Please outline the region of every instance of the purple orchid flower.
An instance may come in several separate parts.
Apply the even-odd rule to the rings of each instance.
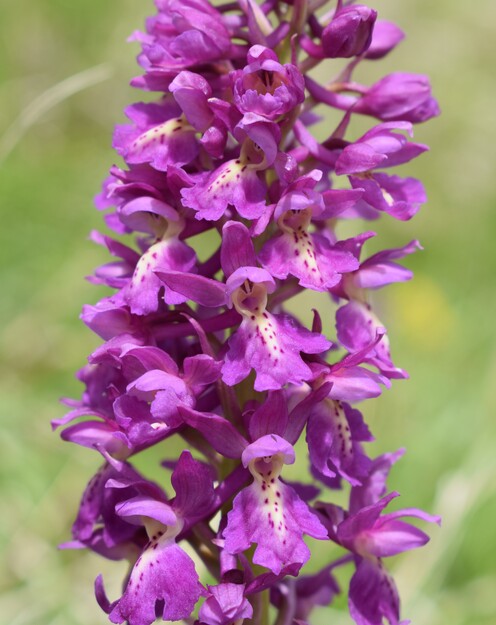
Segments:
[[[304,101],[304,80],[297,67],[292,64],[280,65],[277,56],[272,50],[256,44],[249,50],[247,59],[248,63],[243,69],[235,71],[231,76],[233,87],[234,102],[241,114],[254,113],[273,121],[289,112]]]
[[[183,452],[172,475],[172,483],[177,495],[169,504],[159,489],[151,489],[148,482],[136,484],[140,494],[116,505],[116,513],[129,523],[145,527],[149,539],[132,570],[122,597],[108,606],[109,618],[114,624],[126,621],[131,625],[151,625],[158,616],[168,620],[179,620],[188,616],[201,595],[206,593],[199,581],[193,561],[176,543],[176,538],[181,531],[187,517],[197,515],[202,506],[208,505],[213,497],[212,479],[208,467],[194,460],[188,452]],[[107,488],[127,488],[128,481],[121,479],[108,483]],[[181,570],[181,592],[177,593],[177,580],[176,573]],[[101,577],[97,582],[103,592]]]
[[[246,447],[242,455],[243,466],[248,467],[254,479],[251,485],[240,492],[235,499],[224,531],[225,547],[228,552],[236,554],[247,550],[253,542],[258,544],[253,556],[253,563],[266,567],[276,574],[287,564],[302,564],[310,558],[310,551],[301,538],[303,533],[323,540],[328,536],[325,529],[315,515],[309,511],[308,506],[299,498],[294,490],[282,482],[279,478],[284,464],[292,464],[294,460],[294,451],[291,445],[278,435],[272,434],[260,438]]]
[[[398,493],[393,492],[372,505],[364,507],[338,525],[337,538],[341,544],[356,554],[356,570],[350,582],[349,601],[350,613],[358,625],[381,625],[385,617],[391,625],[399,624],[399,600],[397,591],[393,580],[382,565],[381,558],[391,556],[422,546],[428,542],[429,538],[427,534],[406,522],[399,520],[404,517],[416,517],[428,522],[440,524],[440,518],[414,508],[402,510],[380,516],[383,510]]]

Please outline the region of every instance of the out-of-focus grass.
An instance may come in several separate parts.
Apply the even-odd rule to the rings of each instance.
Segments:
[[[137,72],[133,59],[136,49],[123,42],[153,9],[151,4],[127,0],[4,0],[0,12],[0,147],[11,141],[0,170],[2,217],[0,248],[2,283],[0,342],[2,511],[0,533],[4,570],[0,578],[0,623],[7,625],[68,625],[107,622],[92,600],[91,578],[104,571],[112,596],[116,596],[124,565],[106,562],[88,553],[58,552],[54,545],[67,539],[81,490],[99,462],[91,452],[63,444],[49,429],[48,420],[63,413],[56,400],[60,394],[77,396],[80,390],[72,376],[96,341],[77,319],[82,303],[97,300],[99,291],[82,280],[105,256],[85,239],[91,228],[101,227],[101,218],[90,206],[108,167],[116,158],[109,147],[113,124],[122,120],[121,108],[138,96],[125,84]],[[382,16],[399,22],[409,37],[389,59],[370,67],[374,78],[394,69],[430,73],[444,116],[416,129],[416,139],[431,144],[432,151],[407,168],[425,181],[431,202],[408,225],[384,219],[378,225],[378,245],[398,245],[419,237],[426,250],[407,261],[417,274],[413,284],[393,286],[375,299],[389,330],[395,359],[411,373],[411,381],[398,383],[378,401],[363,406],[377,439],[376,453],[406,445],[409,453],[394,469],[390,486],[403,492],[401,506],[419,505],[444,516],[443,529],[434,531],[430,545],[393,563],[404,600],[404,613],[420,625],[493,625],[496,612],[494,552],[496,426],[490,415],[495,404],[496,349],[493,338],[495,253],[494,166],[496,162],[495,77],[493,69],[496,4],[482,0],[475,11],[468,3],[381,0],[375,4]],[[46,111],[13,140],[12,125],[42,94],[68,78],[106,62],[113,73],[108,80],[89,86]],[[314,622],[339,625],[351,622],[345,612],[321,609]],[[302,302],[302,317],[312,302]]]

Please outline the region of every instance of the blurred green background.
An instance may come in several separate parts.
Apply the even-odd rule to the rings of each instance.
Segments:
[[[106,256],[86,239],[90,229],[101,227],[101,216],[92,207],[92,200],[115,157],[110,147],[113,124],[123,121],[122,107],[141,97],[126,85],[137,70],[134,62],[137,46],[124,44],[126,38],[153,10],[151,0],[2,0],[0,11],[0,199],[2,214],[0,248],[2,285],[0,338],[1,494],[0,539],[3,567],[0,577],[0,625],[88,625],[108,622],[93,600],[92,580],[103,571],[112,597],[116,595],[125,565],[106,562],[87,552],[59,552],[55,545],[67,539],[82,489],[99,462],[92,452],[62,443],[49,427],[49,420],[62,414],[58,396],[79,396],[80,388],[73,376],[97,341],[77,318],[84,302],[95,302],[102,293],[83,280]],[[406,261],[417,276],[412,283],[394,286],[377,296],[376,305],[389,328],[395,361],[411,373],[411,381],[399,382],[381,398],[362,407],[378,440],[373,449],[377,453],[407,446],[408,453],[393,471],[390,486],[402,491],[401,507],[417,505],[444,517],[442,530],[433,527],[430,545],[391,562],[403,599],[403,614],[418,625],[493,625],[496,621],[496,497],[496,426],[491,414],[495,403],[495,258],[496,74],[494,70],[496,7],[494,0],[479,0],[476,10],[470,3],[441,0],[379,0],[372,5],[407,31],[407,40],[386,60],[369,67],[372,79],[393,70],[429,73],[444,115],[416,129],[416,140],[428,143],[432,151],[407,167],[410,174],[423,178],[430,201],[412,222],[405,224],[389,219],[374,225],[381,235],[377,244],[398,246],[418,237],[426,249]],[[351,623],[341,605],[317,612],[314,620],[318,625]]]

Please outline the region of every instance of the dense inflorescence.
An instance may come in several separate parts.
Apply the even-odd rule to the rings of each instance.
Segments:
[[[84,493],[69,546],[87,547],[107,558],[131,562],[121,597],[109,601],[100,576],[96,581],[96,598],[113,623],[149,625],[157,618],[220,625],[251,620],[258,625],[306,623],[314,606],[329,605],[340,590],[332,572],[339,566],[353,567],[348,594],[351,617],[360,625],[400,622],[398,591],[382,559],[427,543],[428,535],[402,519],[413,516],[432,523],[440,520],[417,509],[383,512],[397,492],[387,492],[387,475],[403,450],[370,459],[364,444],[374,439],[356,404],[379,395],[395,379],[407,376],[391,359],[387,333],[370,304],[370,291],[412,277],[397,261],[420,248],[417,241],[362,258],[362,246],[376,233],[366,230],[343,240],[336,235],[341,223],[355,219],[358,230],[384,213],[398,220],[409,220],[426,198],[421,182],[385,172],[410,161],[428,148],[411,140],[412,126],[439,113],[426,76],[393,72],[370,86],[353,81],[354,70],[383,58],[404,38],[401,30],[368,7],[339,0],[328,8],[322,0],[242,0],[213,6],[206,0],[155,0],[158,11],[132,39],[142,44],[138,62],[145,72],[131,84],[159,95],[154,102],[138,102],[125,110],[130,123],[116,127],[113,145],[126,165],[112,168],[96,203],[114,237],[94,232],[91,237],[116,259],[98,268],[90,280],[113,288],[112,294],[82,311],[83,322],[104,340],[77,376],[86,387],[80,401],[66,400],[72,410],[53,425],[64,426],[61,438],[97,451],[104,461]],[[135,469],[134,456],[172,437],[186,450],[162,464],[171,474],[172,496]],[[285,308],[287,301],[307,289],[327,295],[327,306],[315,314],[309,329]],[[310,466],[305,484],[285,481],[285,465],[295,462],[295,445],[304,435]],[[298,575],[311,554],[303,535],[319,540],[319,560],[325,567],[315,574]],[[356,115],[371,118],[371,128],[357,139],[348,137]],[[333,492],[348,485],[350,494],[347,509],[333,503]],[[324,336],[321,317],[327,321],[335,310],[336,337]],[[198,235],[212,247],[202,260],[197,257]],[[313,126],[326,120],[325,140],[318,139]]]

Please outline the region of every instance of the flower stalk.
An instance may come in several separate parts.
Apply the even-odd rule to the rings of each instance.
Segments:
[[[408,374],[393,363],[386,329],[372,307],[371,291],[413,277],[398,261],[421,248],[417,241],[362,258],[362,248],[375,234],[366,224],[384,216],[402,221],[411,220],[426,198],[421,182],[387,172],[421,155],[428,147],[412,141],[413,126],[439,114],[427,77],[397,72],[367,86],[353,81],[354,69],[387,56],[404,37],[401,30],[368,7],[351,2],[331,3],[319,18],[324,1],[243,0],[216,6],[205,0],[156,0],[157,14],[147,20],[146,31],[131,35],[141,46],[138,62],[143,71],[131,84],[157,96],[153,102],[138,102],[125,109],[130,123],[116,126],[113,145],[125,165],[112,168],[96,201],[113,236],[92,233],[92,241],[106,248],[114,259],[96,270],[90,281],[110,287],[112,294],[83,309],[82,319],[103,341],[77,376],[86,387],[80,400],[65,400],[71,410],[53,425],[63,427],[62,438],[99,453],[102,465],[85,490],[68,547],[86,547],[110,559],[132,562],[121,596],[109,601],[100,576],[95,583],[96,599],[113,624],[150,625],[157,619],[219,625],[249,621],[256,625],[308,623],[315,607],[330,605],[340,589],[333,573],[340,566],[353,569],[348,592],[350,616],[360,625],[399,624],[399,597],[383,559],[426,543],[429,536],[402,517],[438,523],[440,519],[417,509],[384,512],[397,493],[387,491],[387,475],[403,451],[370,458],[365,447],[374,438],[358,406]],[[182,450],[178,458],[166,458],[154,481],[136,470],[135,456],[172,438]],[[307,290],[327,294],[330,307],[315,312],[311,329],[286,310],[287,301]],[[306,443],[308,470],[299,483],[288,482],[286,465],[296,462],[295,444],[302,438]],[[313,134],[317,105],[330,106],[339,119],[322,140]],[[322,65],[327,76],[337,71],[336,59],[350,59],[336,79],[322,86],[307,70]],[[319,540],[318,572],[306,575],[303,568],[312,556],[304,536]],[[199,234],[209,234],[207,261],[199,262],[194,239]],[[321,317],[328,318],[333,301],[337,305],[334,336],[325,336]],[[367,115],[371,128],[361,136],[353,136],[353,118]],[[350,491],[346,509],[334,504],[335,489]],[[354,219],[356,235],[340,239],[342,223]]]

